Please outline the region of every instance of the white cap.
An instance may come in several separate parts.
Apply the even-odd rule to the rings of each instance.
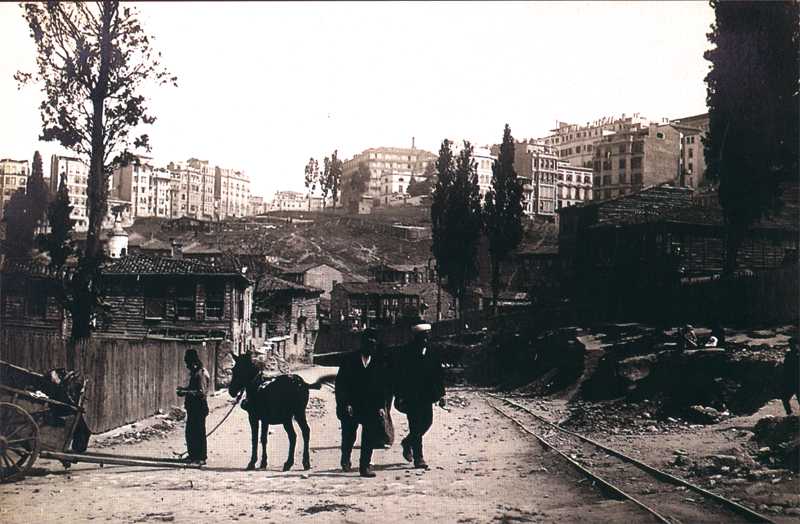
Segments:
[[[427,323],[423,323],[412,326],[411,331],[415,333],[431,331],[432,327],[431,324]]]

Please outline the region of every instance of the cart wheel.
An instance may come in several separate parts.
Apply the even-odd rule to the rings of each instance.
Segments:
[[[4,482],[22,477],[32,466],[39,454],[40,448],[38,426],[32,417],[23,409],[13,404],[7,403],[0,403],[0,482]]]

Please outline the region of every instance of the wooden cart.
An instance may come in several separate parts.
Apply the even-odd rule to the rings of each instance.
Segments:
[[[198,467],[173,458],[158,458],[89,452],[85,451],[86,441],[73,450],[73,444],[76,430],[83,421],[84,412],[83,405],[85,381],[82,381],[79,388],[68,402],[57,400],[46,394],[48,383],[52,384],[49,378],[43,375],[0,360],[0,483],[22,478],[39,457],[61,461],[65,468],[76,462],[153,467]]]

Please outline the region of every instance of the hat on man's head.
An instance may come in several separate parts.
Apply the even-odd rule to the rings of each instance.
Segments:
[[[431,324],[427,323],[420,323],[412,326],[410,330],[414,333],[430,332],[432,328]]]

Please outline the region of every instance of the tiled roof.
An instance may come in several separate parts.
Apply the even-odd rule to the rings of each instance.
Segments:
[[[162,251],[171,251],[172,248],[170,244],[157,238],[153,238],[141,243],[139,246],[141,250]],[[129,246],[131,245],[129,239]]]
[[[178,259],[166,257],[142,255],[129,255],[109,263],[103,267],[103,273],[113,275],[233,275],[244,278],[237,265],[235,259],[229,258],[219,263],[213,264],[190,259]]]
[[[643,189],[642,191],[595,203],[589,204],[585,207],[596,206],[598,214],[597,225],[619,225],[649,222],[659,219],[668,213],[678,209],[684,209],[694,205],[691,199],[693,194],[692,189],[665,185],[660,185]]]
[[[322,294],[324,290],[291,282],[270,275],[264,274],[258,281],[256,285],[256,293],[262,293],[289,292],[311,294]]]
[[[195,241],[187,245],[182,248],[182,252],[185,254],[220,254],[223,252],[221,250],[215,247],[204,244],[200,242]]]
[[[421,290],[416,285],[400,285],[392,283],[364,282],[344,282],[336,286],[339,287],[349,294],[363,294],[392,295],[399,296],[420,296]]]

